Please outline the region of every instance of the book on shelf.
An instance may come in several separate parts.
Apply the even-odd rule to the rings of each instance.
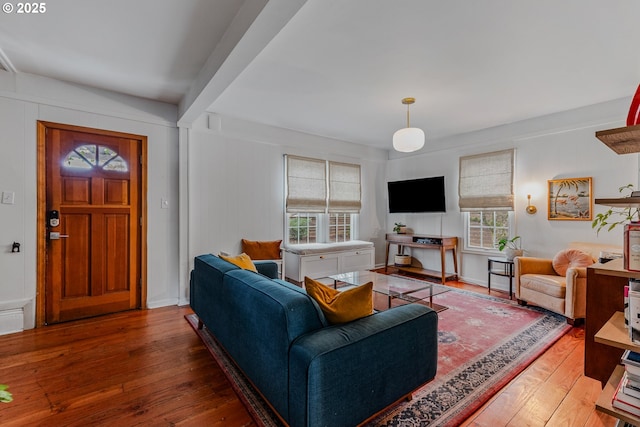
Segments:
[[[626,372],[630,374],[640,378],[640,353],[635,352],[630,350],[625,350],[620,360],[620,361],[625,367]]]
[[[623,411],[631,414],[640,418],[640,398],[625,393],[625,389],[629,389],[628,378],[625,372],[614,393],[612,399],[612,406]]]
[[[629,337],[631,341],[635,344],[640,344],[640,291],[634,289],[638,288],[637,284],[632,285],[630,280],[629,285],[628,297],[629,315]]]
[[[627,377],[623,377],[624,379],[623,386],[622,384],[623,389],[623,393],[628,396],[634,397],[640,400],[640,383],[636,383],[632,381]]]
[[[628,328],[629,322],[629,286],[627,285],[625,286],[624,287],[623,297],[624,307],[624,322],[625,328]]]

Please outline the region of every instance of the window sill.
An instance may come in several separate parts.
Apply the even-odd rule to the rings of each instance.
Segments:
[[[463,248],[461,251],[462,253],[467,254],[480,255],[490,257],[500,256],[504,256],[504,252],[496,250],[492,250],[471,248]]]

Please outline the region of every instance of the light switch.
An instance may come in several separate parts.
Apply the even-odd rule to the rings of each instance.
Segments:
[[[161,209],[168,209],[169,207],[169,201],[165,198],[161,198]]]
[[[2,204],[14,204],[15,198],[15,193],[13,192],[4,191],[3,193],[2,191]]]

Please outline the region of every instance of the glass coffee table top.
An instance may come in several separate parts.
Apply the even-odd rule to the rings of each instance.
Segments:
[[[370,271],[357,271],[327,276],[334,281],[333,286],[337,289],[342,290],[361,285],[371,281],[373,284],[373,291],[379,294],[386,296],[388,301],[388,309],[392,304],[392,300],[396,298],[406,302],[415,302],[424,301],[438,312],[447,308],[443,306],[437,306],[433,304],[433,296],[448,292],[449,288],[445,286],[430,282],[377,273]]]

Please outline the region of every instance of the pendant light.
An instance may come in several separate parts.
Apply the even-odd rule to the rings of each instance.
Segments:
[[[412,152],[418,150],[424,146],[425,139],[425,135],[424,131],[418,128],[414,128],[410,127],[410,119],[409,106],[415,102],[415,98],[402,98],[402,103],[407,106],[407,127],[396,131],[393,136],[393,145],[394,149],[400,152]]]

